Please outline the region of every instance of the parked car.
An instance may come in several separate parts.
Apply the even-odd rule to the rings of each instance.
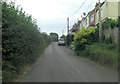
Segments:
[[[61,45],[65,46],[65,39],[64,38],[60,38],[58,41],[58,45],[60,46]]]

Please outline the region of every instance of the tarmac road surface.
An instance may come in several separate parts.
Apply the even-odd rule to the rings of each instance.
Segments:
[[[113,72],[108,69],[96,64],[91,61],[88,60],[82,57],[78,56],[76,56],[72,50],[67,48],[68,47],[63,46],[59,46],[58,47],[57,42],[55,42],[53,43],[47,47],[45,51],[38,61],[36,63],[28,73],[27,73],[22,82],[116,82],[118,81],[118,77],[117,73]]]

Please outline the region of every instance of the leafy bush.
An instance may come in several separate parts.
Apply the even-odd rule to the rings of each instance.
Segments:
[[[59,38],[65,38],[65,35],[63,35]]]
[[[118,18],[115,23],[116,27],[118,27]]]
[[[116,21],[112,19],[109,21],[109,22],[112,29],[116,26]]]
[[[66,36],[65,39],[66,46],[70,46],[74,40],[74,35],[72,34],[70,34]]]
[[[117,22],[118,20],[118,27],[120,27],[120,17],[119,15]]]
[[[106,18],[102,23],[102,28],[104,29],[108,29],[110,26],[110,20],[112,19]]]
[[[81,31],[80,31],[76,34],[75,35],[73,45],[74,45],[76,54],[77,54],[81,51],[85,50],[86,45],[89,45],[93,43],[98,41],[98,29],[94,29],[96,28],[92,29],[88,28],[86,29],[84,26]]]
[[[105,34],[103,32],[101,38],[102,42],[104,42],[105,38]]]
[[[2,27],[2,59],[2,63],[3,69],[2,67],[3,75],[3,82],[12,81],[12,79],[16,77],[19,73],[20,68],[26,64],[30,64],[34,62],[38,59],[40,55],[43,51],[51,42],[52,37],[51,37],[45,33],[43,33],[39,32],[39,28],[37,27],[35,19],[34,19],[30,16],[24,12],[21,11],[23,10],[18,8],[20,7],[15,7],[15,4],[12,2],[8,4],[9,3],[3,2],[2,3],[2,22],[3,20]]]
[[[112,44],[112,38],[110,36],[109,38],[105,39],[104,40],[105,43],[108,44]]]
[[[102,23],[102,28],[104,29],[108,29],[110,26],[112,29],[116,26],[118,26],[118,20],[114,20],[109,18],[106,18]]]

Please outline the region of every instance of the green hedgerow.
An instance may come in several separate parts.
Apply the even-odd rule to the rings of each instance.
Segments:
[[[20,68],[23,68],[21,67],[27,64],[30,64],[36,61],[40,56],[43,51],[52,41],[52,37],[48,35],[45,33],[41,33],[39,30],[38,26],[36,24],[36,20],[34,19],[30,16],[24,12],[22,11],[22,7],[20,10],[19,6],[17,7],[16,8],[15,3],[11,2],[12,3],[7,3],[3,1],[2,4],[2,62],[3,78],[3,82],[7,82],[6,81],[12,82],[12,79],[16,77],[15,76],[14,74],[19,74]]]

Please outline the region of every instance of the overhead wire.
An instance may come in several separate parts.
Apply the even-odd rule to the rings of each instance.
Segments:
[[[69,17],[71,17],[77,13],[80,9],[86,2],[88,0],[86,0],[82,3],[84,4],[81,4],[79,8]],[[91,7],[93,0],[92,0],[90,4],[87,8],[85,12],[87,12],[90,7]],[[117,8],[119,8],[115,5],[112,5],[110,2],[111,5]],[[105,2],[107,0],[103,1]]]
[[[85,0],[79,7],[70,17],[69,15],[69,18],[75,15],[81,8],[86,2],[88,0]],[[75,23],[75,22],[74,21],[74,23]],[[72,26],[71,25],[71,27],[72,27]]]
[[[84,4],[80,4],[82,5],[69,17],[71,17],[77,13],[80,9],[86,2],[88,0],[86,0],[82,3]],[[93,0],[92,0],[88,7],[87,8],[85,12],[89,11],[88,10],[91,6],[93,2]],[[72,27],[72,26],[71,25],[71,27]]]
[[[84,4],[81,4],[79,8],[69,17],[71,17],[77,13],[80,9],[86,2],[88,0],[86,0],[82,3]]]
[[[92,0],[90,4],[86,10],[85,13],[86,13],[91,6],[93,2],[93,0]]]

